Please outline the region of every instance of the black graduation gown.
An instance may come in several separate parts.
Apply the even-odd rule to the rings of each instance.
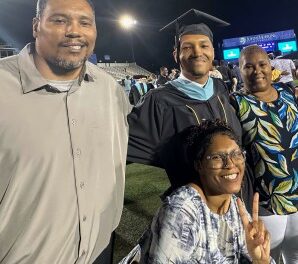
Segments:
[[[156,83],[157,87],[161,87],[160,86],[165,84],[167,82],[171,80],[167,77],[163,77],[165,76],[160,75],[157,80]]]
[[[153,84],[149,83],[139,83],[132,86],[130,91],[129,94],[129,101],[132,105],[136,105],[139,102],[140,98],[150,90],[154,88]]]
[[[183,146],[182,147],[183,130],[192,125],[200,123],[204,119],[220,119],[225,121],[231,126],[241,141],[241,129],[240,124],[232,107],[229,102],[229,97],[227,89],[223,81],[219,79],[213,79],[214,85],[214,94],[209,100],[205,101],[196,100],[189,97],[168,83],[164,86],[152,90],[146,94],[128,116],[129,128],[128,161],[161,167],[165,169],[173,188],[175,188],[190,182],[190,178],[193,173],[193,168],[186,163]]]

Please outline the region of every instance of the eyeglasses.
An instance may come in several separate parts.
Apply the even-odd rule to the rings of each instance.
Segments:
[[[208,168],[216,169],[220,169],[225,168],[228,166],[228,156],[231,161],[232,161],[234,165],[236,165],[244,163],[245,159],[245,156],[246,152],[241,150],[235,150],[229,153],[223,153],[213,154],[206,156],[207,162],[208,160],[207,164]]]

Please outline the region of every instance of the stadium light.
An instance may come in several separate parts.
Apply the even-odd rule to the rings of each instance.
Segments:
[[[129,31],[130,38],[130,42],[132,57],[132,62],[135,62],[135,58],[134,47],[133,40],[132,29],[136,26],[137,22],[132,16],[128,15],[124,15],[120,17],[119,22],[121,27],[126,30]]]
[[[130,29],[137,24],[137,21],[132,17],[128,15],[122,15],[124,16],[120,17],[119,22],[122,28],[129,30]]]

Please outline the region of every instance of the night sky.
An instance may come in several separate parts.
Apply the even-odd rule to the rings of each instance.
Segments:
[[[95,51],[99,60],[103,60],[103,55],[111,55],[111,61],[123,62],[132,60],[130,33],[132,36],[136,62],[140,65],[152,71],[157,70],[160,66],[165,65],[171,67],[175,64],[171,56],[174,38],[167,34],[159,33],[159,29],[175,18],[191,8],[195,8],[218,17],[231,23],[231,27],[223,28],[216,32],[214,45],[216,46],[224,38],[229,38],[293,29],[298,33],[298,0],[284,0],[280,1],[264,0],[239,1],[233,0],[162,0],[157,1],[149,0],[94,0],[95,4],[97,19],[98,35],[97,43]],[[32,41],[32,35],[31,22],[35,12],[35,0],[0,0],[0,39],[21,48],[28,42]],[[120,28],[117,22],[118,17],[124,13],[128,13],[134,16],[138,22],[137,26],[132,33],[127,32]]]

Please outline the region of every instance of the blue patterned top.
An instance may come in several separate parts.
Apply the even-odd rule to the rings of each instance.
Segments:
[[[147,250],[145,263],[156,263],[160,264],[173,263],[188,264],[192,263],[209,264],[220,264],[237,263],[241,253],[247,257],[247,250],[245,242],[245,235],[242,223],[237,209],[236,198],[233,194],[229,209],[225,215],[219,215],[211,212],[196,190],[189,186],[183,186],[166,198],[154,219],[151,226],[151,242]]]
[[[233,94],[236,105],[236,111],[242,127],[243,135],[243,142],[254,171],[256,183],[256,189],[260,194],[260,205],[272,213],[280,215],[283,215],[297,212],[298,204],[298,115],[297,104],[293,95],[286,87],[274,86],[278,93],[278,100],[268,103],[260,101],[252,95],[241,93],[237,93]]]

